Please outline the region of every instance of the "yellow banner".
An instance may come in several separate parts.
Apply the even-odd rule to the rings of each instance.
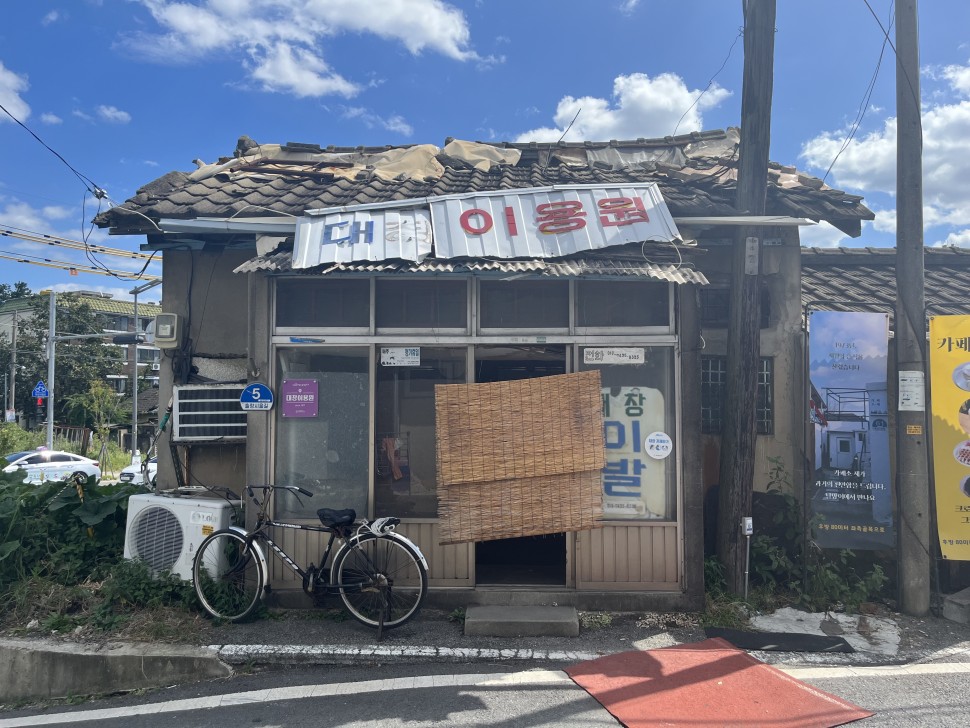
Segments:
[[[933,453],[938,532],[943,558],[970,561],[970,316],[935,316],[930,318],[930,360],[932,415]]]

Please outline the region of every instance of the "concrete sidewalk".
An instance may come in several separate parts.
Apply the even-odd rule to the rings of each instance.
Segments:
[[[472,607],[464,616],[426,609],[411,623],[385,633],[385,640],[376,645],[373,631],[334,612],[280,611],[271,618],[237,625],[212,625],[204,636],[205,644],[185,645],[109,643],[98,645],[46,638],[0,640],[0,702],[112,693],[231,676],[234,666],[276,665],[381,664],[392,662],[448,662],[461,664],[510,662],[543,664],[556,667],[633,649],[648,650],[703,640],[707,635],[685,614],[593,615],[599,619],[577,619],[578,634],[571,636],[572,624],[565,611],[556,612],[562,620],[545,634],[536,634],[535,625],[520,624],[518,629],[492,634],[471,634],[459,617],[476,617]],[[869,632],[875,618],[836,620],[859,651],[850,654],[753,652],[758,659],[779,666],[861,666],[923,663],[937,661],[970,663],[970,627],[935,617],[920,619],[891,615],[880,618],[878,640],[871,634],[851,634],[860,623]],[[792,631],[809,632],[820,615],[786,614],[775,613],[788,620]],[[542,613],[532,612],[519,618],[542,619]],[[778,628],[777,621],[761,629]],[[515,620],[515,613],[500,615]],[[827,622],[834,615],[821,615]]]

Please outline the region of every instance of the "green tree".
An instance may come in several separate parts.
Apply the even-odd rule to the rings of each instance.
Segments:
[[[28,298],[33,295],[26,283],[22,281],[18,281],[12,286],[5,283],[0,283],[0,305],[10,300]]]
[[[55,351],[54,400],[54,422],[69,422],[69,402],[72,395],[87,392],[92,381],[105,381],[107,374],[118,370],[125,353],[107,345],[99,337],[58,342]],[[46,347],[49,325],[49,304],[47,295],[35,297],[31,304],[31,311],[20,318],[18,323],[17,362],[24,368],[18,378],[16,407],[26,413],[33,412],[35,404],[30,392],[38,380],[47,382],[48,368]],[[103,328],[92,308],[77,296],[63,293],[57,296],[56,335],[81,334],[100,334]]]

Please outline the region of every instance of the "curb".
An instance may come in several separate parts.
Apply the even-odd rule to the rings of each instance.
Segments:
[[[213,645],[206,648],[228,665],[261,664],[278,664],[282,665],[303,664],[351,664],[361,662],[456,662],[463,663],[487,661],[583,661],[600,657],[607,653],[593,653],[574,651],[525,649],[450,648],[430,646],[363,646],[341,645],[315,646],[291,645]]]

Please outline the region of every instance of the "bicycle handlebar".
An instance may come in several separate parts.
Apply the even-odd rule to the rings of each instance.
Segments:
[[[307,497],[313,497],[313,493],[299,486],[287,485],[261,485],[257,486],[249,485],[246,488],[248,496],[254,498],[254,489],[264,491],[264,492],[272,490],[288,490],[292,492],[296,492]]]

